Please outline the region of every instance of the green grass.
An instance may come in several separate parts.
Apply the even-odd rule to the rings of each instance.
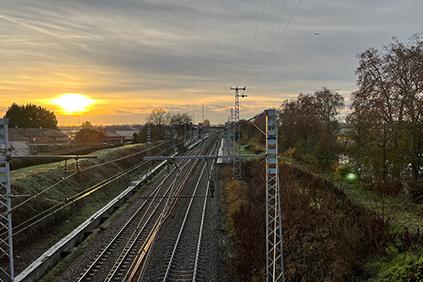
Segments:
[[[423,253],[417,251],[403,252],[393,249],[386,256],[382,257],[374,258],[368,262],[366,266],[367,270],[372,276],[367,280],[371,282],[390,281],[394,282],[423,281]]]
[[[141,167],[129,175],[122,178],[104,187],[80,201],[41,222],[34,230],[25,231],[17,241],[19,244],[28,241],[32,236],[36,236],[41,232],[43,228],[48,227],[50,231],[47,240],[50,245],[67,234],[87,218],[93,214],[105,204],[122,191],[133,178],[139,176],[146,168]],[[139,158],[135,157],[118,163],[114,163],[95,168],[89,171],[79,173],[47,191],[35,199],[25,204],[17,209],[14,214],[14,222],[17,224],[65,199],[101,181],[106,177],[109,177],[139,162]],[[18,204],[30,196],[42,191],[67,175],[59,165],[64,162],[59,162],[23,168],[16,170],[12,184],[12,189],[14,194],[23,196],[14,200],[14,205]],[[142,145],[136,144],[113,148],[106,149],[98,151],[99,159],[93,160],[86,160],[83,166],[94,164],[117,158],[142,150]],[[53,223],[55,227],[53,231],[50,227]]]
[[[376,212],[384,218],[388,220],[389,223],[395,227],[405,228],[414,233],[419,229],[423,231],[423,204],[419,204],[413,203],[410,199],[405,196],[401,196],[393,197],[379,194],[376,192],[363,188],[361,183],[351,184],[341,181],[343,182],[338,181],[337,183],[348,197],[349,198],[358,205]]]
[[[414,203],[408,198],[404,196],[393,197],[379,194],[362,187],[361,182],[353,183],[345,183],[345,181],[338,181],[344,192],[354,203],[365,208],[376,212],[381,216],[385,218],[389,224],[389,231],[394,237],[399,236],[407,231],[414,235],[421,233],[423,229],[423,205]],[[423,281],[423,252],[421,244],[415,244],[411,246],[411,250],[401,251],[395,246],[395,240],[388,245],[385,255],[377,257],[371,257],[366,264],[365,270],[370,277],[369,281]]]
[[[22,178],[41,173],[51,170],[59,168],[63,169],[65,165],[65,161],[59,161],[50,163],[31,166],[18,169],[12,171],[11,175],[13,179],[17,179]],[[130,149],[136,149],[145,145],[143,144],[131,144],[123,146],[103,149],[92,152],[90,155],[95,155],[99,158],[96,160],[83,160],[80,162],[85,163],[92,163],[99,162],[99,160],[108,159],[115,155]],[[73,160],[68,162],[68,164],[73,164],[74,162]]]

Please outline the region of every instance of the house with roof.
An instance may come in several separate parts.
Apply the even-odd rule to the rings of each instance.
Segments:
[[[68,144],[70,141],[69,136],[55,129],[41,128],[9,128],[8,131],[10,144],[14,150],[13,155],[19,156],[26,155],[30,154],[34,148],[42,146],[62,146]]]
[[[131,143],[134,139],[134,134],[138,134],[139,132],[140,131],[136,128],[132,128],[131,126],[122,125],[124,126],[106,126],[104,129],[105,136],[104,139],[104,143],[109,144],[107,145],[118,144]]]

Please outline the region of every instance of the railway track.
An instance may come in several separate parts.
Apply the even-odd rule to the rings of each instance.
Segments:
[[[152,235],[157,232],[161,220],[163,220],[170,211],[169,206],[173,207],[169,200],[183,189],[183,187],[195,170],[197,161],[182,161],[178,164],[178,168],[173,168],[146,198],[136,211],[122,227],[105,247],[96,255],[94,260],[90,263],[80,276],[78,281],[122,281],[127,280],[134,266],[134,262],[141,250],[145,250],[146,246],[151,240]],[[194,149],[190,154],[197,155],[205,152],[210,142],[205,141],[202,147]],[[168,207],[167,211],[164,207]]]
[[[199,178],[193,191],[181,225],[178,233],[171,253],[168,259],[166,270],[164,273],[163,281],[195,281],[199,278],[199,264],[201,248],[201,243],[205,216],[207,204],[207,196],[209,191],[210,185],[206,171],[206,164],[204,164]],[[207,185],[205,185],[205,189],[202,189],[201,182],[204,180],[204,176],[206,176]],[[193,204],[195,197],[200,195],[204,195],[197,203]]]
[[[185,202],[178,203],[178,210],[175,210],[169,222],[167,229],[159,232],[165,233],[154,248],[155,255],[154,262],[145,263],[140,275],[134,279],[130,279],[127,281],[149,281],[153,280],[162,281],[200,281],[203,279],[200,266],[204,265],[202,258],[203,253],[201,249],[207,208],[207,203],[209,192],[211,185],[209,181],[209,176],[213,168],[213,164],[209,169],[205,163],[200,167],[201,171],[195,183],[191,189],[185,189],[183,193],[185,197],[178,199]],[[217,147],[214,146],[209,154],[217,154]]]

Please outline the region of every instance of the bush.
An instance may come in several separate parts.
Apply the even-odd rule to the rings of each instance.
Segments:
[[[403,253],[397,255],[394,260],[387,265],[385,265],[385,270],[380,274],[379,280],[386,281],[393,281],[397,282],[404,281],[423,281],[423,254],[417,255],[410,253]]]

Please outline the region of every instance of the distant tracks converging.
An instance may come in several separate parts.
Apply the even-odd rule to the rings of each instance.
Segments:
[[[98,252],[94,259],[87,267],[80,276],[78,281],[124,281],[131,280],[138,271],[140,261],[146,253],[163,221],[174,206],[174,202],[168,200],[179,193],[196,167],[197,161],[181,161],[178,168],[173,168],[154,189],[146,198],[146,199],[120,229],[103,249]],[[193,150],[191,154],[200,154],[202,151],[207,150],[208,142],[204,142],[205,144],[201,147]],[[204,171],[203,167],[202,175]]]
[[[201,172],[191,196],[188,206],[186,210],[170,255],[168,259],[166,270],[162,281],[196,281],[198,277],[199,263],[203,230],[207,205],[208,194],[210,186],[210,183],[207,174],[207,184],[203,190],[201,185],[206,169],[206,164],[204,164],[202,168]],[[202,205],[199,203],[193,204],[195,196],[199,195],[205,195],[202,197]],[[212,170],[213,167],[210,168],[209,175]]]

